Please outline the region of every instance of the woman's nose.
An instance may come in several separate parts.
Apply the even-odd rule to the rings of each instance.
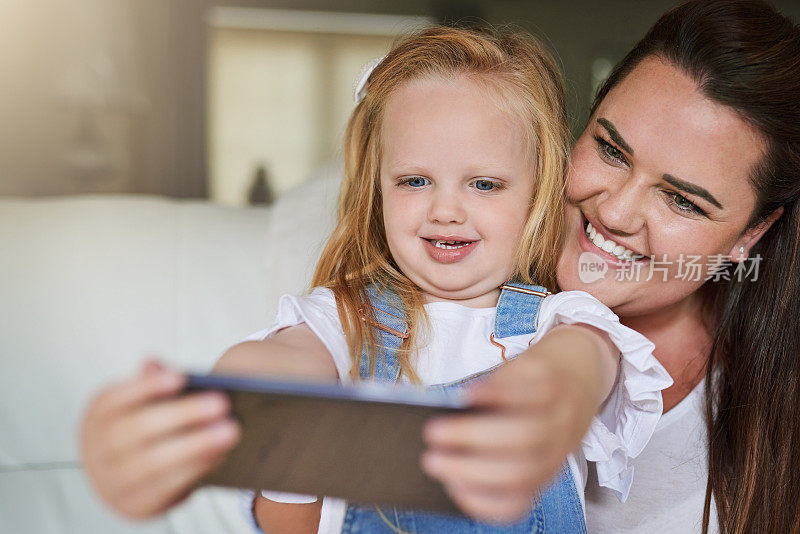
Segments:
[[[623,235],[632,235],[638,232],[644,226],[646,205],[644,187],[633,179],[629,179],[618,188],[606,191],[596,206],[596,215],[600,223],[610,231]]]
[[[459,198],[458,194],[452,191],[440,189],[433,193],[429,207],[428,214],[429,221],[441,224],[461,224],[466,221],[467,213],[464,205]]]

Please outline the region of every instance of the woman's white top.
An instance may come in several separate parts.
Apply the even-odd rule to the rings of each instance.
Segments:
[[[630,464],[636,473],[627,501],[621,505],[612,490],[599,486],[595,468],[590,464],[585,493],[587,528],[589,533],[645,533],[649,534],[700,533],[708,472],[707,463],[707,435],[704,417],[704,381],[701,381],[686,398],[662,416],[648,445]],[[709,532],[719,532],[716,508],[712,500]]]
[[[662,414],[661,391],[672,384],[672,379],[652,354],[654,345],[639,333],[619,323],[617,316],[595,298],[582,291],[567,291],[546,297],[540,305],[536,334],[510,337],[498,340],[506,346],[506,357],[517,356],[556,325],[580,323],[590,325],[605,331],[621,353],[620,375],[614,389],[583,439],[581,448],[567,459],[578,490],[585,488],[588,471],[587,460],[594,463],[599,484],[621,501],[627,500],[633,478],[633,461],[642,451],[652,435]],[[423,385],[447,383],[490,368],[502,363],[501,351],[488,341],[494,327],[496,308],[471,308],[452,302],[434,302],[424,305],[431,322],[431,332],[422,333],[414,366]],[[302,296],[285,295],[280,299],[276,322],[271,327],[249,336],[247,340],[265,339],[284,328],[304,323],[320,338],[333,359],[342,383],[350,383],[351,359],[333,293],[327,288],[316,288],[310,294]],[[319,533],[340,532],[347,505],[345,500],[325,497],[323,501]],[[278,502],[314,502],[316,497],[264,491],[263,496]]]

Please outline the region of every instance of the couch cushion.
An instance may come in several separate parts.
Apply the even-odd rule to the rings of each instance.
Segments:
[[[280,294],[305,290],[323,242],[330,230],[337,186],[335,179],[318,180],[286,195],[272,208],[228,208],[200,201],[182,201],[150,197],[94,196],[51,199],[0,199],[1,285],[0,355],[3,371],[0,375],[0,510],[0,524],[30,514],[16,507],[15,491],[46,502],[53,495],[61,495],[40,508],[64,509],[57,522],[81,515],[69,509],[91,498],[87,485],[58,481],[83,476],[78,469],[77,426],[90,396],[101,386],[135,372],[145,352],[159,354],[164,361],[183,368],[205,372],[225,349],[247,335],[271,323]],[[77,521],[64,531],[87,531]]]

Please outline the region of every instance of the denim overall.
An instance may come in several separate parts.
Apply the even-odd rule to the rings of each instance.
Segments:
[[[566,534],[586,532],[580,497],[569,468],[566,463],[551,486],[536,499],[528,516],[518,522],[504,525],[494,525],[477,521],[465,516],[390,506],[348,503],[342,530],[343,534],[400,533],[473,534],[519,534],[523,533]],[[404,308],[398,296],[385,288],[379,290],[374,286],[369,286],[367,292],[378,324],[371,323],[377,347],[382,349],[375,356],[375,380],[395,382],[398,378],[400,370],[397,358],[397,352],[405,336]],[[536,320],[541,300],[548,293],[545,288],[510,282],[502,286],[496,312],[495,329],[490,339],[495,345],[494,339],[534,333],[536,329]],[[444,390],[461,387],[482,378],[502,364],[451,383],[430,386],[426,389]],[[366,350],[361,354],[360,375],[362,379],[370,379],[370,362]]]

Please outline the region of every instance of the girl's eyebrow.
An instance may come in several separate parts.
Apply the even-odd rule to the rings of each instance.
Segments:
[[[597,119],[597,123],[598,123],[606,129],[611,139],[627,152],[632,155],[634,154],[634,150],[630,146],[619,133],[615,127],[610,121],[602,117]]]
[[[724,209],[717,199],[707,190],[697,185],[677,178],[670,174],[664,174],[663,179],[675,187],[691,194],[701,197],[720,209]]]

